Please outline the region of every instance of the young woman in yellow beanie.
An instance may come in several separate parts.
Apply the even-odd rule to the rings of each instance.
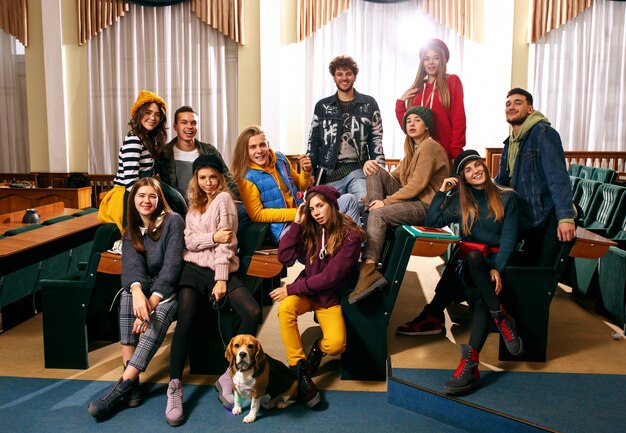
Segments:
[[[154,161],[166,141],[166,103],[159,95],[142,89],[130,110],[130,129],[123,142],[118,155],[118,170],[114,182],[114,188],[105,196],[100,205],[98,215],[99,220],[104,223],[116,223],[122,233],[125,225],[125,195],[139,178],[150,176],[154,176]],[[166,185],[161,185],[168,203],[176,212],[185,214],[186,208],[184,200],[179,193]]]

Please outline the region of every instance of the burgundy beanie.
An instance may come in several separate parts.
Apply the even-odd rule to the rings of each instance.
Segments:
[[[421,49],[420,52],[420,59],[422,56],[423,52],[425,52],[429,48],[435,46],[440,48],[443,52],[446,59],[446,63],[449,62],[450,56],[450,52],[446,44],[442,40],[435,38],[428,40]]]
[[[312,187],[308,189],[307,194],[316,193],[323,195],[326,199],[338,209],[338,199],[341,195],[335,187],[324,185],[318,185]]]

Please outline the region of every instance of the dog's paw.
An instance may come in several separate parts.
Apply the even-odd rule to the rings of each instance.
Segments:
[[[242,412],[242,408],[237,406],[234,406],[231,412],[234,415],[240,415]]]
[[[248,414],[243,418],[243,422],[246,423],[251,423],[255,422],[256,418],[256,416],[252,414]]]

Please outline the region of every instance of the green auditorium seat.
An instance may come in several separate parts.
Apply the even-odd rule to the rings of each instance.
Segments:
[[[605,183],[613,183],[617,175],[616,171],[606,168],[596,168],[592,175],[591,180],[594,180]]]
[[[610,247],[608,252],[604,256],[600,258],[599,271],[599,285],[602,298],[603,307],[621,323],[626,334],[626,251],[616,247]]]
[[[345,321],[347,337],[347,344],[345,352],[341,356],[341,378],[345,380],[361,380],[384,381],[387,376],[387,329],[400,287],[402,283],[415,241],[415,236],[402,226],[398,226],[395,230],[388,232],[382,257],[383,268],[382,273],[389,284],[369,295],[365,298],[353,304],[348,303],[348,296],[351,290],[345,291],[341,294],[341,306]]]
[[[586,166],[582,166],[580,169],[578,176],[582,179],[587,179],[591,180],[593,176],[596,169],[594,167]]]
[[[506,349],[501,339],[499,349],[499,360],[518,360],[544,362],[547,358],[547,342],[550,305],[574,241],[568,242],[560,242],[557,237],[557,220],[552,214],[543,244],[541,257],[537,266],[528,266],[518,265],[513,257],[511,264],[507,265],[503,273],[503,284],[502,297],[503,303],[509,312],[515,319],[518,332],[524,343],[524,354],[519,357],[513,357]]]
[[[611,184],[604,183],[599,186],[594,196],[593,201],[589,207],[586,217],[583,223],[583,227],[591,231],[604,237],[609,237],[608,231],[617,212],[618,207],[626,190],[626,188]],[[597,286],[597,275],[598,259],[575,258],[571,258],[564,276],[563,282],[571,286],[575,293],[584,296],[592,296]]]
[[[116,341],[119,337],[117,314],[107,315],[108,309],[121,285],[119,275],[102,274],[97,272],[101,252],[108,250],[121,235],[115,224],[104,224],[97,229],[92,246],[88,264],[84,272],[76,279],[43,279],[39,281],[42,292],[44,352],[45,368],[64,368],[83,369],[88,368],[88,334],[94,340]],[[98,320],[90,320],[96,316]]]
[[[586,216],[593,200],[595,193],[599,187],[603,183],[586,179],[581,179],[578,183],[576,189],[573,194],[573,200],[580,208],[583,212],[583,217],[587,217]]]
[[[578,164],[570,164],[568,170],[569,175],[571,176],[578,177],[582,166]]]

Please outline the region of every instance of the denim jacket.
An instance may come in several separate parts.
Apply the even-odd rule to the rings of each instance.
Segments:
[[[520,200],[520,229],[545,226],[551,211],[555,209],[557,220],[576,217],[572,202],[571,185],[565,162],[564,150],[558,132],[546,122],[540,122],[534,126],[520,144],[519,151],[515,161],[513,177],[511,177],[508,164],[509,138],[504,141],[504,147],[500,160],[499,172],[494,181],[500,185],[513,188],[517,193]]]
[[[334,171],[339,151],[340,137],[343,131],[341,108],[336,94],[320,100],[315,107],[307,148],[307,153],[310,157],[314,169],[321,168]],[[383,131],[381,114],[376,101],[373,97],[359,93],[355,90],[353,104],[347,120],[350,126],[350,135],[355,145],[361,166],[368,160],[376,160],[377,164],[384,165],[385,161],[382,140]]]

